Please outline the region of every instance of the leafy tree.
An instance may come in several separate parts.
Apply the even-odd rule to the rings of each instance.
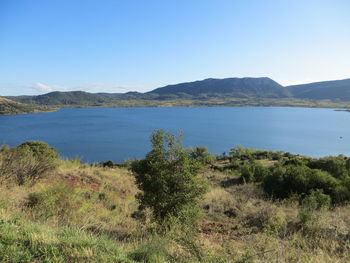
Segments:
[[[150,208],[152,212],[154,219],[162,226],[170,227],[171,222],[175,221],[183,225],[190,225],[194,227],[200,216],[200,209],[199,205],[206,191],[206,184],[197,176],[202,166],[199,162],[189,156],[189,152],[181,146],[181,137],[176,137],[170,133],[166,133],[162,130],[155,130],[151,136],[152,150],[147,154],[145,159],[134,162],[131,168],[135,175],[137,184],[139,188],[142,192],[137,195],[139,203],[139,210],[142,211],[146,208]]]

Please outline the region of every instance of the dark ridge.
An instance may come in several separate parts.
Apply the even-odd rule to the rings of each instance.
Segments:
[[[342,80],[338,80],[319,82],[310,83],[308,84],[294,85],[286,87],[291,93],[294,97],[299,98],[318,100],[324,99],[335,100],[346,101],[350,101],[350,79],[346,79]]]
[[[261,78],[235,78],[215,79],[211,78],[203,80],[172,85],[168,85],[154,90],[148,93],[155,93],[161,95],[180,94],[182,93],[194,96],[205,94],[227,94],[233,97],[252,97],[275,98],[279,98],[290,97],[288,90],[270,78],[263,77]]]

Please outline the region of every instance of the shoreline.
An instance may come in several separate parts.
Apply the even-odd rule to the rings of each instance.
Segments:
[[[0,116],[18,115],[25,114],[29,114],[44,113],[54,112],[59,110],[62,108],[56,108],[58,109],[48,110],[46,111],[42,110],[30,112],[25,112],[9,113],[0,113]]]
[[[333,104],[329,105],[325,104],[305,105],[297,103],[286,104],[282,103],[279,105],[277,100],[275,104],[268,104],[246,103],[238,104],[234,103],[235,101],[220,103],[198,103],[185,103],[178,101],[167,101],[166,103],[157,105],[156,103],[148,104],[136,103],[133,105],[126,105],[128,104],[118,105],[114,104],[110,105],[57,105],[47,106],[52,108],[48,110],[36,110],[28,112],[1,113],[0,115],[9,115],[30,114],[55,112],[61,109],[72,108],[77,108],[75,109],[84,108],[184,108],[221,107],[265,107],[298,108],[311,108],[328,109],[332,109],[335,111],[350,112],[350,104],[345,105]],[[38,106],[44,106],[42,105],[35,105]],[[124,103],[129,101],[123,101]]]

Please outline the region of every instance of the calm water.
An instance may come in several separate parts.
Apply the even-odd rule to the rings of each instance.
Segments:
[[[205,108],[104,108],[82,109],[63,109],[56,112],[35,114],[4,116],[0,116],[0,143],[5,143],[11,146],[15,146],[27,140],[37,140],[44,141],[57,148],[62,156],[71,158],[76,156],[90,162],[105,160],[123,161],[123,160],[143,157],[150,150],[149,137],[153,129],[165,129],[171,132],[183,131],[185,135],[184,145],[189,146],[207,146],[212,153],[228,152],[230,148],[239,144],[244,146],[262,149],[281,150],[318,157],[343,153],[350,156],[350,112],[337,112],[331,109],[289,108],[257,107],[227,107]]]

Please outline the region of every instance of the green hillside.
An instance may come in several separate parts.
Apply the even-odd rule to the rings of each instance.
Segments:
[[[252,97],[273,98],[282,98],[290,96],[289,91],[276,82],[269,78],[236,78],[214,79],[211,78],[199,81],[170,85],[156,89],[149,93],[155,93],[160,95],[169,94],[188,94],[193,96],[197,96],[203,94],[222,95],[240,98]]]
[[[6,98],[0,97],[0,115],[3,114],[12,114],[29,113],[40,112],[53,110],[53,108],[46,107],[44,106],[34,105],[30,105],[17,102]]]

